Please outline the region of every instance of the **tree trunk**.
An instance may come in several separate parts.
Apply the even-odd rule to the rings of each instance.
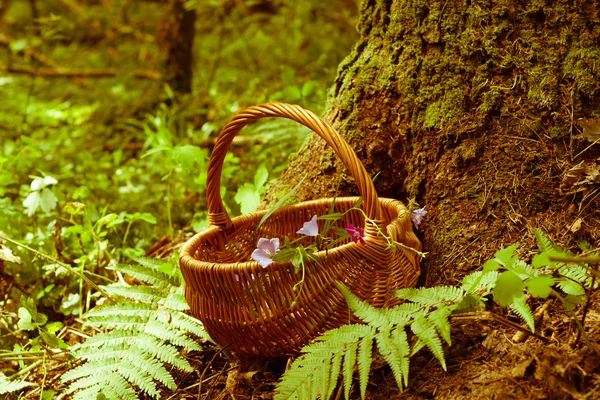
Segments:
[[[600,134],[600,73],[600,29],[598,1],[557,0],[553,2],[518,0],[487,1],[433,0],[366,0],[362,2],[358,42],[339,68],[325,114],[356,151],[375,181],[379,196],[405,200],[414,199],[429,211],[419,231],[427,256],[421,283],[425,285],[455,284],[466,274],[478,268],[500,248],[520,241],[523,256],[535,248],[534,229],[539,227],[562,246],[596,248],[600,245],[600,225],[598,221],[598,159],[600,145],[586,140]],[[358,193],[342,164],[319,138],[313,137],[294,159],[268,195],[273,201],[308,173],[303,189],[296,196],[296,201],[330,196],[339,184],[340,195]],[[504,390],[508,384],[499,379],[501,387],[490,385],[488,390]],[[473,392],[469,398],[486,398],[485,392]],[[465,369],[477,377],[478,369]],[[435,398],[461,398],[444,396],[439,392]],[[583,165],[566,172],[583,160]]]
[[[170,0],[168,15],[165,25],[165,40],[167,57],[165,65],[167,82],[175,92],[182,93],[191,93],[193,73],[192,72],[193,60],[192,56],[195,31],[196,14],[195,10],[186,10],[183,5],[183,0]]]
[[[551,5],[533,1],[512,1],[500,2],[445,0],[424,2],[407,0],[385,1],[363,1],[359,26],[360,38],[350,55],[341,63],[325,115],[355,149],[375,181],[380,196],[415,200],[429,211],[420,233],[429,255],[424,263],[429,267],[427,284],[435,284],[450,269],[460,269],[465,273],[480,265],[502,246],[518,241],[533,244],[533,228],[540,227],[569,245],[581,240],[598,243],[600,231],[592,218],[596,208],[585,195],[561,196],[559,192],[563,172],[583,160],[596,160],[600,144],[593,146],[577,157],[590,143],[581,137],[577,119],[600,116],[599,53],[596,46],[600,41],[597,1],[558,1]],[[314,137],[292,162],[270,195],[276,197],[308,173],[310,179],[296,200],[329,196],[340,183],[343,193],[356,193],[356,189],[343,167],[320,139]],[[574,236],[565,228],[578,218],[588,221]]]

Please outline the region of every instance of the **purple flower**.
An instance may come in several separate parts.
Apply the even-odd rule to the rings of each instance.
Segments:
[[[361,242],[359,243],[365,244],[365,242],[363,238],[364,236],[364,230],[360,228],[355,227],[353,224],[349,223],[347,225],[346,232],[350,235],[353,242],[355,243],[359,241]]]
[[[278,238],[268,239],[264,238],[260,238],[257,244],[257,248],[251,253],[251,258],[258,262],[264,269],[274,261],[272,259],[279,250],[280,242]]]
[[[316,236],[320,233],[319,232],[317,221],[317,215],[313,215],[312,219],[309,221],[304,223],[302,228],[296,232],[299,234],[301,234],[307,236]]]
[[[424,206],[423,208],[417,209],[414,210],[411,215],[411,219],[416,229],[419,229],[419,225],[421,224],[421,220],[423,216],[427,214],[427,212]]]

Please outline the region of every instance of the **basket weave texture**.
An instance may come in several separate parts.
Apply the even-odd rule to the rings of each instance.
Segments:
[[[209,162],[207,180],[207,195],[210,226],[187,241],[181,250],[180,266],[186,284],[185,294],[193,315],[199,318],[212,338],[220,345],[241,356],[278,357],[297,354],[300,348],[325,331],[355,320],[335,282],[341,282],[360,298],[377,307],[387,307],[398,303],[392,292],[397,289],[414,286],[420,273],[419,258],[414,251],[398,246],[389,249],[387,239],[378,234],[378,228],[393,240],[413,249],[420,250],[422,246],[413,231],[409,212],[401,201],[378,197],[371,179],[353,150],[328,123],[300,106],[280,103],[269,103],[248,108],[237,115],[221,130]],[[293,240],[301,236],[296,233],[314,215],[322,216],[328,214],[334,201],[334,212],[344,213],[355,205],[359,197],[330,198],[304,202],[278,209],[255,231],[266,211],[247,214],[231,219],[225,209],[220,193],[220,184],[223,162],[234,137],[248,123],[264,117],[284,117],[303,124],[321,136],[337,154],[353,176],[363,200],[361,206],[369,220],[359,211],[352,210],[334,224],[344,229],[348,223],[365,230],[364,244],[345,240],[333,248],[316,253],[318,261],[306,261],[304,269],[296,273],[291,262],[273,263],[264,269],[250,257],[258,238],[289,238]],[[298,242],[306,246],[311,243],[311,237]],[[319,231],[322,232],[324,221],[319,220]],[[303,279],[303,285],[297,285]]]

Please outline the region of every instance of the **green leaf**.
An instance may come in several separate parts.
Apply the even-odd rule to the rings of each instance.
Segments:
[[[47,213],[49,212],[56,207],[57,202],[57,198],[54,193],[50,190],[46,188],[44,188],[43,190],[42,188],[39,204],[43,212]]]
[[[252,184],[246,183],[241,187],[239,188],[234,198],[234,199],[240,206],[242,214],[245,214],[256,211],[258,206],[260,202],[260,195]]]
[[[521,278],[511,271],[505,271],[499,276],[493,291],[495,301],[502,306],[506,307],[513,302],[514,298],[522,296],[525,285]]]
[[[272,259],[275,262],[283,263],[291,261],[295,257],[298,255],[298,251],[294,248],[286,248],[279,250]]]
[[[18,328],[18,329],[22,330],[29,331],[33,330],[37,328],[37,324],[33,323],[32,317],[28,310],[21,306],[18,310],[18,314],[19,320],[17,324]]]
[[[526,285],[528,289],[532,296],[540,298],[547,298],[551,291],[555,281],[552,277],[545,275],[541,276],[527,280]]]
[[[41,198],[40,193],[37,191],[32,191],[23,202],[23,206],[25,207],[26,214],[29,216],[33,216],[40,204]]]
[[[316,92],[319,87],[319,85],[316,81],[309,80],[303,84],[301,91],[302,97],[306,98],[310,96]]]
[[[302,96],[301,92],[299,88],[295,86],[286,86],[282,91],[282,95],[284,100],[290,102],[294,102],[299,100]]]
[[[263,165],[260,165],[257,170],[254,176],[254,186],[256,190],[260,192],[264,187],[269,175],[267,168]]]
[[[517,244],[512,245],[495,253],[495,258],[500,261],[503,266],[507,268],[511,266],[515,259],[513,256],[514,253],[519,246],[518,242]]]
[[[191,145],[182,145],[174,148],[172,152],[172,160],[178,163],[187,170],[192,170],[195,166],[199,165],[200,166],[204,165],[207,157],[207,151],[197,146]]]
[[[565,294],[569,295],[578,296],[583,295],[585,294],[585,290],[580,284],[569,279],[563,279],[565,280],[560,280],[557,284],[557,285]]]
[[[332,214],[328,214],[321,216],[320,216],[316,219],[321,220],[327,220],[336,221],[342,218],[344,214],[340,213],[330,213]]]
[[[532,332],[535,332],[534,317],[530,307],[527,303],[525,295],[521,295],[520,297],[515,297],[513,301],[510,305],[510,309],[514,311],[528,326]]]
[[[498,261],[494,259],[489,259],[491,260],[486,261],[483,266],[483,272],[486,273],[490,271],[495,271],[501,268],[502,266]]]

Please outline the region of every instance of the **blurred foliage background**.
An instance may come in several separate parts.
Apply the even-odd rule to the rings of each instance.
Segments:
[[[320,114],[338,65],[356,40],[357,0],[306,1],[280,0],[192,0],[182,5],[196,13],[192,68],[193,82],[191,93],[179,93],[163,78],[168,56],[168,23],[174,0],[0,0],[0,224],[1,272],[8,283],[2,290],[3,311],[0,327],[0,346],[15,346],[16,336],[9,335],[20,295],[33,299],[54,322],[83,313],[93,304],[90,286],[56,261],[69,265],[92,279],[114,278],[103,268],[129,255],[142,255],[161,238],[170,239],[197,231],[207,225],[205,197],[206,164],[216,135],[232,115],[248,106],[271,100],[297,103]],[[275,119],[244,128],[227,159],[222,181],[225,202],[233,215],[254,210],[268,185],[285,168],[290,152],[298,150],[308,132],[295,124]],[[32,248],[29,252],[15,244],[12,239]]]

